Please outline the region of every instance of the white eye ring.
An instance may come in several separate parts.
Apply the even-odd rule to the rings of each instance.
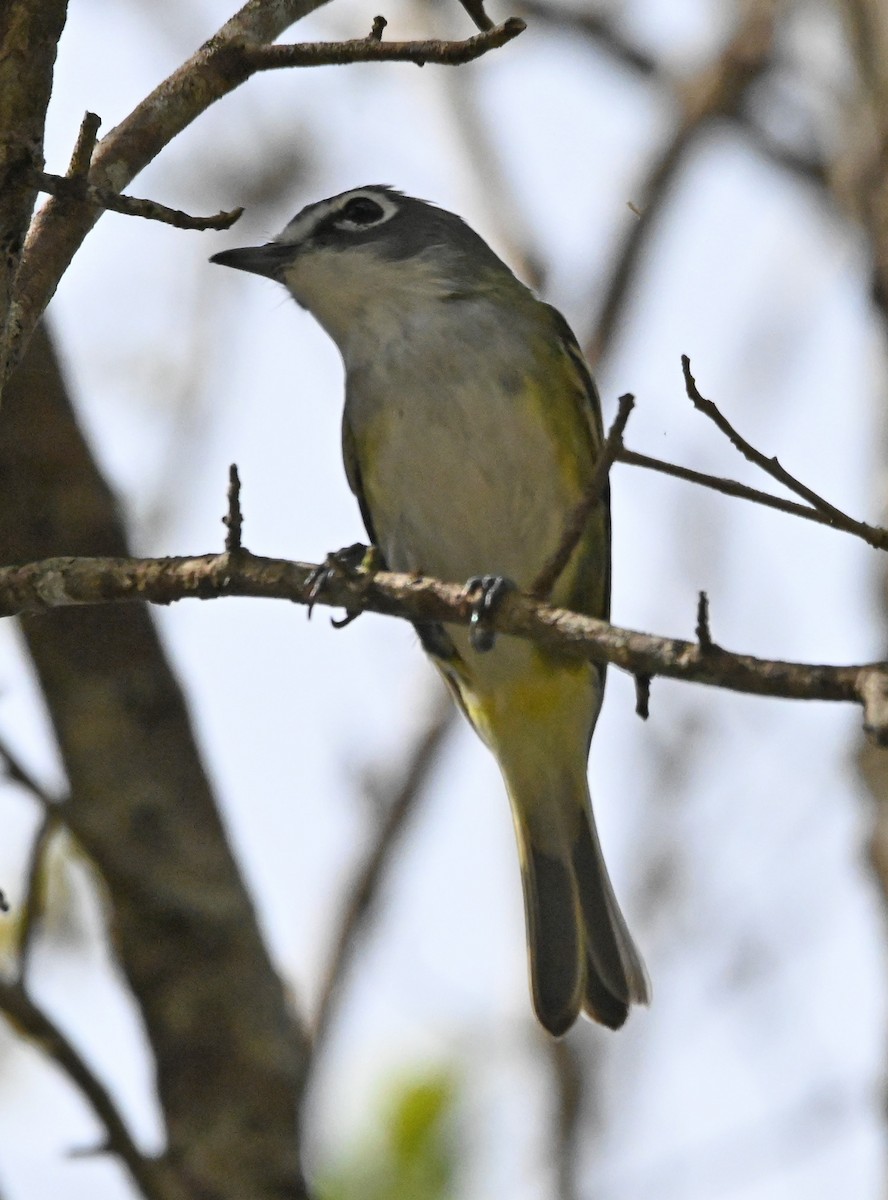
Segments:
[[[359,231],[373,228],[386,222],[398,211],[398,206],[388,197],[381,194],[367,191],[358,191],[350,194],[342,198],[340,210],[342,215],[335,218],[333,223],[337,229],[352,231]],[[346,215],[346,210],[357,201],[363,201],[370,202],[379,211],[379,215],[371,220],[357,220]]]

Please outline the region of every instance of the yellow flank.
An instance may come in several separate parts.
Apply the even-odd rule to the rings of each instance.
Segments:
[[[598,454],[598,446],[593,444],[592,411],[589,399],[565,351],[549,338],[540,338],[537,348],[538,365],[534,374],[524,377],[521,400],[549,432],[552,445],[557,452],[559,478],[580,498]]]
[[[586,662],[564,663],[533,647],[521,669],[508,677],[498,676],[494,687],[485,687],[484,677],[465,666],[459,671],[458,689],[471,722],[494,752],[507,749],[510,761],[525,765],[537,759],[548,768],[552,760],[553,746],[571,747],[574,754],[581,755],[584,771],[586,744],[598,707],[593,669]],[[510,638],[499,638],[497,650],[507,651]]]

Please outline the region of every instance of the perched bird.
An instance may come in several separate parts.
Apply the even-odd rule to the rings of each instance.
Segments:
[[[603,439],[599,399],[588,368],[567,323],[555,309],[540,301],[458,216],[385,186],[364,186],[305,207],[270,244],[224,251],[210,261],[277,280],[319,321],[343,355],[346,379],[343,437],[345,468],[372,541],[389,570],[427,573],[449,582],[484,575],[528,587],[560,542],[567,516],[588,486]],[[419,625],[418,635],[466,716],[498,761],[511,802],[523,883],[533,1005],[540,1023],[555,1036],[566,1032],[581,1011],[612,1029],[624,1024],[630,1005],[650,1001],[647,974],[614,896],[595,829],[587,780],[587,756],[603,695],[604,669],[501,634],[489,650],[464,627]],[[550,597],[552,602],[601,619],[610,613],[610,502],[604,496]]]

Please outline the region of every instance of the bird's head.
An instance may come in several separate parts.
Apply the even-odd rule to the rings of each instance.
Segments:
[[[496,279],[515,281],[510,271],[479,236],[456,215],[380,184],[354,189],[304,207],[269,244],[221,251],[209,261],[274,279],[284,284],[299,304],[310,311],[343,350],[359,328],[372,337],[375,325],[388,323],[436,301],[489,288]]]

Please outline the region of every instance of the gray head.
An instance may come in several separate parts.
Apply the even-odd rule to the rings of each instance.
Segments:
[[[265,245],[228,250],[212,256],[212,262],[272,278],[286,285],[298,303],[310,310],[340,345],[355,321],[366,320],[369,310],[422,306],[423,301],[484,291],[495,281],[517,283],[508,268],[473,230],[454,214],[383,185],[367,185],[304,207],[272,242]]]

